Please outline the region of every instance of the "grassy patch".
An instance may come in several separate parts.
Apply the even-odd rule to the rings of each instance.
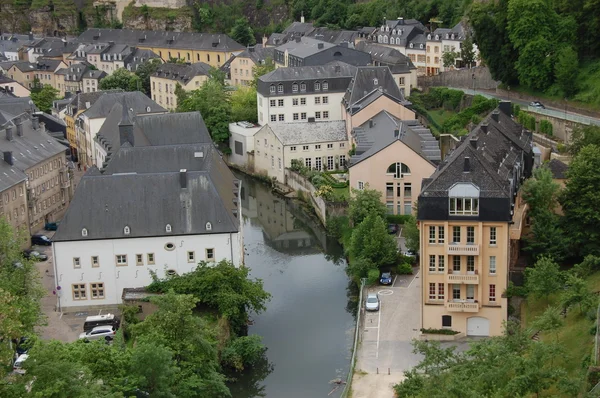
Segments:
[[[456,112],[449,111],[442,109],[439,109],[435,110],[429,110],[428,112],[431,117],[437,124],[441,126],[448,119],[452,116],[456,114]]]
[[[338,201],[348,201],[350,197],[350,191],[348,186],[347,186],[343,188],[333,188],[333,190],[334,198]]]

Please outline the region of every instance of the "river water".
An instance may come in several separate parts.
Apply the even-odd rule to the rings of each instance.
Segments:
[[[354,295],[345,272],[346,263],[342,256],[342,250],[338,243],[327,238],[324,229],[318,225],[295,203],[289,203],[273,194],[263,185],[245,176],[239,176],[242,180],[242,202],[244,225],[245,263],[251,270],[251,277],[263,279],[265,289],[273,295],[264,313],[251,315],[253,323],[248,333],[261,335],[267,350],[267,360],[248,371],[230,386],[234,398],[266,397],[271,398],[313,398],[326,397],[336,386],[329,383],[336,378],[346,380],[349,369],[352,343],[354,335],[354,305],[351,299]],[[328,397],[339,397],[343,387],[340,387]]]

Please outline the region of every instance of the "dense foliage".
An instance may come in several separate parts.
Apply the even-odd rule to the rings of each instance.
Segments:
[[[31,99],[38,108],[43,112],[47,113],[51,113],[53,105],[53,101],[57,100],[59,92],[58,90],[49,85],[44,85],[43,87],[35,86],[31,91]]]

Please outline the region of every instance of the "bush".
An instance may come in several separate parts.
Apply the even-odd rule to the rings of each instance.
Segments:
[[[531,131],[535,131],[536,127],[536,121],[535,117],[524,112],[520,112],[517,121],[523,126],[527,129]]]
[[[236,338],[233,340],[223,349],[221,359],[222,363],[238,371],[243,371],[244,369],[253,365],[261,358],[265,351],[265,348],[262,344],[260,335],[251,335]]]
[[[545,120],[541,120],[540,125],[540,132],[548,136],[553,136],[553,126],[550,121]]]
[[[387,222],[390,224],[403,224],[410,219],[411,215],[386,215]]]
[[[422,333],[429,334],[453,335],[459,334],[460,332],[449,329],[442,329],[424,328],[419,329]]]
[[[342,236],[344,231],[349,228],[349,218],[346,216],[330,216],[327,220],[327,234],[339,240]]]
[[[447,119],[442,126],[442,131],[446,133],[455,133],[464,129],[467,124],[472,121],[474,116],[484,115],[498,106],[498,100],[494,99],[488,99],[479,95],[475,95],[471,107],[466,108],[457,114]]]
[[[506,297],[509,298],[516,296],[517,297],[527,297],[528,293],[527,289],[523,286],[516,286],[511,280],[505,292]]]
[[[398,265],[397,269],[397,273],[400,274],[411,274],[413,273],[412,266],[408,263],[405,262]]]
[[[379,269],[370,269],[368,270],[367,279],[367,284],[370,285],[377,283],[380,277],[380,273]]]

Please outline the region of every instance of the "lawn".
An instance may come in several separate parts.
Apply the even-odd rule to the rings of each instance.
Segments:
[[[437,109],[435,110],[429,110],[428,112],[429,114],[436,123],[440,126],[442,126],[445,121],[452,116],[456,114],[456,112],[449,111],[442,109]]]
[[[350,197],[350,192],[349,187],[345,187],[343,188],[333,188],[334,199],[335,197],[336,201],[348,201]]]

